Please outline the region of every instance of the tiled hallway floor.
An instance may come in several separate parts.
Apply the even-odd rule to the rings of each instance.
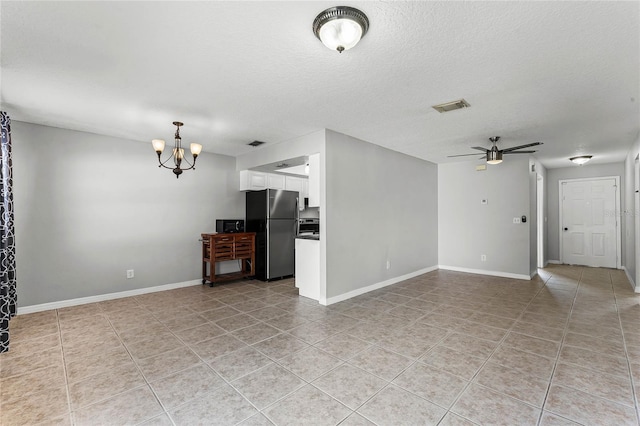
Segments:
[[[11,352],[0,355],[0,425],[32,424],[121,425],[128,424],[169,425],[221,424],[266,425],[500,425],[637,425],[640,384],[640,296],[633,293],[623,271],[552,265],[531,282],[442,271],[435,271],[326,308],[298,296],[292,280],[268,283],[249,281],[215,287],[199,286],[20,316],[11,320]]]

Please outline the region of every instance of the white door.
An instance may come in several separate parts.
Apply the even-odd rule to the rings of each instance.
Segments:
[[[616,210],[616,179],[605,179],[562,182],[562,223],[563,263],[600,267],[606,267],[615,268],[617,264],[617,219],[615,214]]]

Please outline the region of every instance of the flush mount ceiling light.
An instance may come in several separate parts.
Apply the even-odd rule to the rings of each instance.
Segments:
[[[357,9],[345,6],[338,6],[327,9],[319,14],[315,19],[313,23],[313,31],[317,38],[321,40],[326,47],[339,52],[353,48],[368,31],[369,21],[367,17],[364,13]]]
[[[157,167],[163,167],[169,169],[171,169],[178,179],[181,173],[185,170],[195,169],[196,157],[201,153],[202,145],[195,143],[190,143],[190,150],[193,157],[193,164],[189,163],[184,156],[184,150],[182,147],[182,141],[179,133],[180,127],[184,124],[175,120],[172,124],[176,126],[174,149],[173,147],[172,154],[164,162],[160,159],[165,146],[165,140],[157,139],[152,140],[152,144],[158,156],[159,166]],[[175,167],[171,167],[164,165],[172,159]],[[183,160],[190,167],[184,168],[180,168]]]
[[[582,165],[588,162],[593,157],[590,155],[585,155],[581,156],[578,156],[569,158],[569,160],[576,164],[581,165]]]

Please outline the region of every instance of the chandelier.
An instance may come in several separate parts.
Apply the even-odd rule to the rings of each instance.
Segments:
[[[190,143],[190,150],[193,157],[193,163],[190,163],[184,156],[184,150],[182,147],[182,142],[179,131],[181,126],[183,126],[183,122],[174,121],[173,123],[176,127],[174,149],[173,147],[172,154],[164,162],[160,159],[165,146],[165,140],[157,139],[152,140],[152,144],[158,156],[159,166],[169,169],[171,169],[178,179],[184,170],[190,170],[195,168],[196,160],[202,149],[202,144]],[[181,167],[183,160],[189,167],[184,168]],[[173,160],[171,167],[165,164],[171,160]]]

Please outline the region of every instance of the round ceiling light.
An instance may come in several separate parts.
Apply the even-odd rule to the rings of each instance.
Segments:
[[[585,155],[581,156],[578,156],[569,158],[569,160],[576,164],[581,165],[582,165],[588,162],[593,157],[590,155]]]
[[[317,38],[321,40],[326,47],[339,52],[353,48],[368,31],[369,23],[367,16],[364,13],[357,9],[345,6],[338,6],[327,9],[319,14],[315,19],[313,23],[313,31]]]

